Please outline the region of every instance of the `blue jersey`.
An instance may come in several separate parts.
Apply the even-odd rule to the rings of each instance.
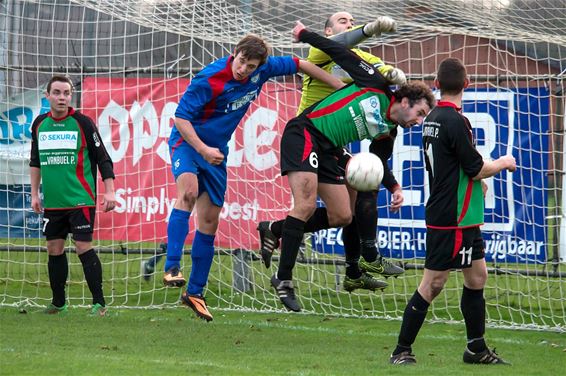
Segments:
[[[257,98],[264,83],[272,77],[298,73],[299,59],[290,57],[269,57],[266,62],[243,81],[234,80],[231,68],[232,56],[218,60],[208,65],[192,79],[183,96],[174,116],[190,121],[197,135],[206,145],[220,149],[226,156],[227,152],[227,145],[238,124],[245,114],[252,101]],[[175,124],[172,129],[169,141],[170,147],[174,149],[184,141]]]

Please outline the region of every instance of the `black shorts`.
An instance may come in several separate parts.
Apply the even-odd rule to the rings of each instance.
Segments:
[[[283,176],[292,171],[312,172],[318,174],[318,181],[322,183],[335,184],[345,184],[344,169],[340,167],[343,156],[343,149],[335,146],[303,117],[299,117],[291,119],[286,126],[282,136],[280,149],[281,159],[281,172]]]
[[[477,260],[485,257],[485,250],[484,241],[479,227],[472,228],[443,230],[427,228],[425,268],[430,270],[443,271],[453,269],[471,268],[472,260]]]
[[[88,242],[92,241],[93,235],[95,215],[95,207],[85,207],[84,208],[57,210],[53,210],[45,209],[43,217],[44,224],[43,227],[43,234],[47,240],[62,239],[66,239],[69,233],[72,233],[74,240]]]

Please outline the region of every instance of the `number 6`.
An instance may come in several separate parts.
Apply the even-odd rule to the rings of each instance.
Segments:
[[[318,168],[318,163],[317,154],[314,152],[312,152],[309,156],[309,161],[310,165],[314,168]]]

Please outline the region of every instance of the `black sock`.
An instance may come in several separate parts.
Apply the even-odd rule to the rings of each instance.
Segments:
[[[327,209],[324,207],[318,207],[315,211],[313,215],[309,218],[305,224],[304,229],[304,233],[316,232],[320,230],[330,228],[330,225],[328,219]]]
[[[315,211],[313,215],[309,218],[304,227],[304,233],[309,233],[318,231],[322,229],[326,229],[330,228],[328,220],[327,209],[324,207],[318,207]],[[279,220],[272,223],[270,227],[271,232],[278,238],[281,238],[284,220]]]
[[[483,351],[487,348],[485,341],[483,338],[485,331],[485,300],[483,294],[483,289],[475,290],[463,286],[462,296],[460,306],[465,321],[468,343],[468,349],[475,353]]]
[[[356,223],[354,217],[349,225],[343,227],[342,232],[342,237],[344,246],[345,254],[345,258],[346,274],[349,278],[356,279],[361,277],[362,273],[360,269],[358,264],[360,256],[360,241]]]
[[[97,303],[105,307],[105,302],[103,294],[102,283],[102,269],[100,261],[94,249],[92,249],[78,256],[82,264],[85,277],[88,286],[91,293],[93,297],[93,305]]]
[[[468,340],[467,344],[467,348],[472,352],[475,353],[479,353],[487,349],[487,345],[483,337],[481,338],[477,338]]]
[[[66,281],[68,276],[68,264],[66,254],[64,253],[56,256],[49,255],[48,260],[48,273],[53,296],[52,299],[52,304],[57,307],[63,307],[66,301],[65,292]]]
[[[415,340],[423,324],[426,317],[428,308],[430,304],[422,297],[418,291],[415,292],[409,301],[404,311],[402,324],[398,340],[397,348],[394,350],[393,355],[396,355],[404,351],[411,351],[411,347]]]
[[[376,260],[380,254],[377,248],[376,243],[376,238],[369,240],[362,240],[361,243],[361,250],[360,252],[361,254],[367,262],[372,262]]]
[[[370,192],[358,192],[355,207],[355,216],[357,219],[357,227],[361,243],[361,254],[367,262],[371,262],[375,261],[379,254],[376,244],[377,210],[377,191],[372,191]]]
[[[271,232],[279,239],[280,239],[282,235],[282,231],[284,222],[284,220],[280,220],[278,221],[272,222],[270,228]]]
[[[292,280],[292,272],[294,267],[301,243],[303,239],[305,222],[296,218],[289,216],[287,216],[283,225],[281,243],[281,254],[279,264],[279,268],[277,274],[277,278],[281,280]]]

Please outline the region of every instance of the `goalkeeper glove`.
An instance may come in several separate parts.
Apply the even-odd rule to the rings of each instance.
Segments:
[[[407,81],[405,74],[401,69],[397,68],[393,68],[388,72],[386,73],[385,78],[391,83],[397,85],[404,85]]]
[[[390,17],[386,16],[380,16],[374,21],[366,24],[363,28],[363,32],[368,36],[377,36],[384,32],[392,32],[396,30],[396,24],[394,20]]]

